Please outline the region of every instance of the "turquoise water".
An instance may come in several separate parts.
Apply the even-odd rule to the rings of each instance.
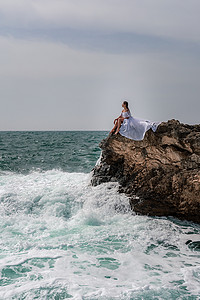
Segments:
[[[106,136],[107,132],[0,132],[0,230],[1,234],[0,245],[0,299],[183,299],[200,299],[200,252],[198,247],[190,247],[185,243],[189,240],[199,241],[200,226],[189,222],[185,222],[170,218],[151,218],[147,216],[139,216],[130,211],[129,200],[125,195],[117,193],[118,183],[108,183],[95,187],[90,186],[90,172],[100,155],[99,142]]]

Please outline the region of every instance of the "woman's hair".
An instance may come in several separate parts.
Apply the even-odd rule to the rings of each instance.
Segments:
[[[123,102],[127,109],[129,109],[128,104],[128,103],[129,102],[125,101]]]

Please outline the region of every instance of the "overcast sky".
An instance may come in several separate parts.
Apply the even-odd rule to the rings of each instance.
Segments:
[[[200,18],[200,0],[0,0],[0,130],[109,130],[112,126],[114,118],[121,113],[121,102],[127,99],[133,116],[154,121],[166,121],[173,118],[178,119],[182,122],[191,124],[200,123]]]

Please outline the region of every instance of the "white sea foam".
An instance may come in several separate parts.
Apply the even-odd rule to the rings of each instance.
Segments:
[[[190,249],[185,243],[189,239],[198,240],[199,226],[193,224],[173,221],[165,218],[152,218],[136,215],[130,211],[129,200],[126,196],[117,192],[118,188],[118,183],[106,183],[93,188],[89,183],[90,175],[81,173],[68,173],[56,170],[44,172],[34,172],[26,175],[10,173],[2,173],[0,179],[0,228],[2,236],[0,243],[1,254],[0,259],[1,280],[0,299],[8,299],[24,297],[26,299],[32,299],[37,296],[41,299],[52,299],[56,297],[64,299],[71,295],[74,299],[119,299],[153,299],[153,297],[164,299],[193,295],[197,297],[200,292],[199,283],[200,265],[198,252]]]

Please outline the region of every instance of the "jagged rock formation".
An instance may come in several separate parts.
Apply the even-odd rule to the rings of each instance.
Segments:
[[[200,223],[200,125],[190,125],[182,124],[176,120],[169,120],[171,121],[161,123],[154,134],[150,129],[146,134],[144,140],[140,141],[134,141],[121,136],[120,134],[110,136],[101,142],[102,155],[100,161],[93,170],[92,184],[95,185],[110,181],[118,181],[120,185],[119,192],[124,192],[130,196],[130,203],[133,210],[138,213],[154,216],[172,216]]]

